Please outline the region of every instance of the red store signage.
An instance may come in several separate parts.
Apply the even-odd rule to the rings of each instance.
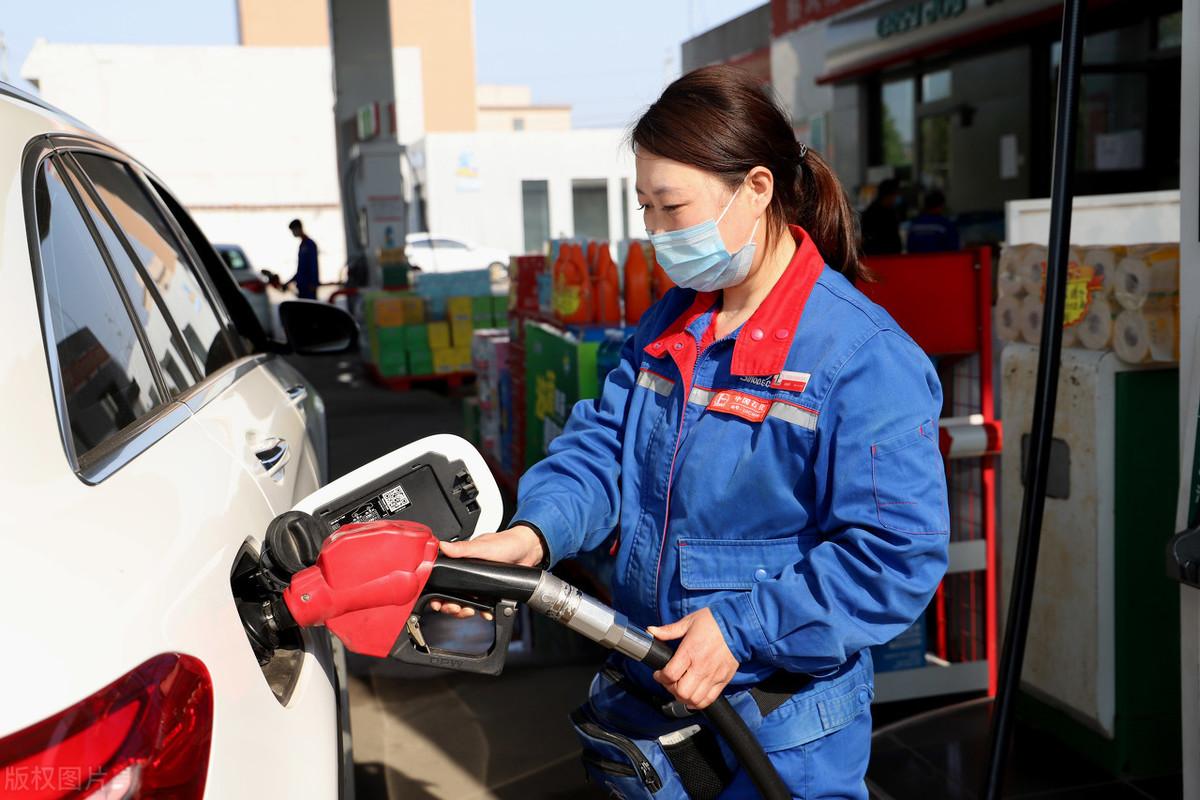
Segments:
[[[772,34],[776,38],[788,32],[856,6],[863,4],[869,0],[771,0]]]

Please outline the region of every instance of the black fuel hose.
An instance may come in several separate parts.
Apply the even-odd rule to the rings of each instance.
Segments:
[[[615,650],[656,670],[664,668],[674,654],[674,648],[668,643],[655,639],[646,631],[630,623],[614,610],[550,573],[540,569],[465,558],[457,559],[438,557],[425,587],[425,593],[471,601],[490,602],[509,600],[527,603],[531,609],[569,628],[606,648]],[[701,712],[721,736],[765,800],[787,800],[792,794],[756,738],[725,696],[721,696]]]
[[[790,798],[792,794],[771,762],[759,742],[725,696],[721,695],[711,704],[700,712],[712,725],[723,738],[762,796],[767,800]],[[655,670],[663,669],[674,654],[673,649],[665,642],[654,640],[647,655],[640,661]]]

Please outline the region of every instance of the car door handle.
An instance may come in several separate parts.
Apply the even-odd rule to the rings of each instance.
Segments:
[[[272,475],[284,466],[289,459],[290,449],[286,441],[278,437],[272,437],[258,444],[255,450],[255,454],[267,474]]]
[[[304,402],[307,398],[308,394],[308,390],[306,386],[302,384],[296,384],[289,387],[285,390],[288,397],[294,405],[298,405]]]

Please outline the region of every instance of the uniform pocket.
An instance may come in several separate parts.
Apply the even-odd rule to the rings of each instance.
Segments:
[[[936,439],[932,419],[920,425],[871,445],[872,478],[879,522],[883,527],[897,532],[933,534],[948,533],[949,521],[944,463]]]
[[[683,589],[682,612],[685,615],[710,604],[714,594],[724,591],[749,591],[756,583],[777,577],[787,566],[800,560],[803,554],[803,542],[810,537],[791,536],[777,539],[756,540],[744,539],[735,540],[686,538],[679,540],[680,582]]]

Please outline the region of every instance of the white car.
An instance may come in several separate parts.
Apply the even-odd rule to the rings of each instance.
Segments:
[[[0,403],[0,498],[11,514],[0,530],[6,574],[0,584],[0,642],[0,796],[174,797],[181,798],[348,797],[352,780],[341,652],[323,629],[306,632],[299,649],[281,649],[259,664],[234,597],[238,575],[254,564],[268,523],[318,490],[324,479],[324,408],[315,392],[273,349],[219,257],[178,202],[152,173],[80,123],[14,88],[0,83],[0,306],[5,334],[0,360],[4,389]],[[347,314],[326,304],[299,300],[280,309],[295,352],[335,352],[356,347],[357,330]]]
[[[491,269],[493,281],[507,273],[509,254],[503,250],[478,246],[463,239],[428,233],[414,233],[406,235],[406,255],[410,264],[424,272],[437,273],[454,272],[483,269]]]
[[[273,276],[270,272],[261,272],[253,267],[244,251],[239,245],[232,244],[213,243],[214,248],[229,268],[243,296],[254,311],[264,330],[272,332],[271,307],[267,292]]]

